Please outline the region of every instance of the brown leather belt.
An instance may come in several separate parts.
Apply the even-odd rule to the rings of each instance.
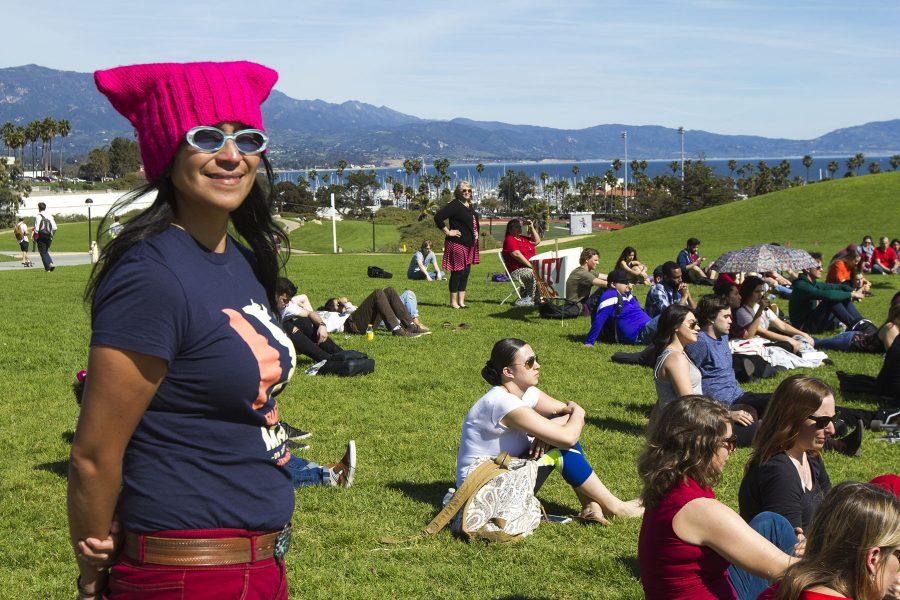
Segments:
[[[253,538],[246,537],[213,539],[167,538],[148,536],[126,532],[123,552],[130,559],[139,563],[175,566],[215,566],[248,563],[271,558],[275,555],[276,540],[282,532],[267,533]]]

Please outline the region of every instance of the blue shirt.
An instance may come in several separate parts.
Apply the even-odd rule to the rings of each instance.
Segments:
[[[729,406],[745,393],[739,385],[736,379],[732,362],[732,355],[728,342],[728,336],[724,335],[716,340],[701,330],[698,335],[698,341],[685,347],[685,351],[691,360],[701,372],[703,394]]]
[[[407,275],[408,278],[413,278],[422,271],[419,267],[418,262],[420,259],[425,266],[425,272],[428,272],[431,264],[436,260],[434,252],[430,251],[427,255],[423,256],[421,251],[414,252],[414,254],[409,264]]]
[[[622,309],[616,321],[616,326],[618,338],[621,343],[635,343],[641,331],[651,318],[642,310],[638,301],[631,293],[622,297]],[[596,315],[589,333],[585,341],[586,345],[594,345],[600,335],[607,320],[614,317],[619,300],[618,292],[614,288],[610,288],[601,295]]]
[[[645,302],[645,312],[652,318],[662,313],[665,308],[681,301],[682,295],[678,290],[673,288],[667,282],[663,281],[653,285],[648,292]]]
[[[228,236],[224,253],[212,253],[183,230],[173,226],[131,247],[102,281],[94,298],[91,346],[109,346],[162,358],[168,363],[168,371],[129,442],[124,456],[123,483],[117,511],[124,528],[137,532],[192,529],[233,528],[272,532],[283,527],[291,518],[295,501],[290,476],[284,466],[289,459],[275,398],[295,370],[295,350],[270,311],[266,295],[250,266],[254,256]]]
[[[680,268],[684,271],[688,265],[694,261],[694,259],[691,254],[687,249],[682,249],[677,256],[676,261]]]

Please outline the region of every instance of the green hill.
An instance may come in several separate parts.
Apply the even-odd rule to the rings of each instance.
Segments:
[[[900,172],[820,182],[663,219],[613,232],[599,234],[566,245],[587,246],[594,243],[601,254],[600,270],[609,269],[623,248],[628,245],[636,246],[641,261],[653,266],[667,260],[673,260],[689,236],[701,239],[701,253],[710,261],[727,251],[754,244],[776,242],[813,251],[820,250],[828,258],[848,243],[859,243],[864,235],[898,237],[900,233]]]
[[[292,248],[314,253],[329,253],[333,251],[332,230],[331,221],[323,220],[319,222],[309,221],[299,228],[290,233],[290,239]],[[372,252],[373,234],[372,222],[367,221],[359,221],[343,220],[337,222],[337,242],[344,252]],[[400,235],[395,225],[375,223],[375,249],[399,242]]]

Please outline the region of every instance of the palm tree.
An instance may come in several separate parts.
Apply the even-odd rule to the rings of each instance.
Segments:
[[[52,172],[52,139],[57,135],[57,125],[55,120],[51,117],[47,117],[40,123],[40,135],[42,143],[41,156],[42,170],[46,173],[48,169]],[[50,156],[50,166],[48,167],[46,155]]]
[[[733,159],[729,160],[727,164],[730,172],[731,177],[734,178],[734,175],[737,168],[737,161]]]
[[[16,150],[21,148],[22,150],[19,157],[20,163],[24,169],[24,147],[27,141],[26,132],[25,128],[21,126],[14,126],[13,131],[9,137],[9,145],[13,152],[14,160],[17,156]]]
[[[580,167],[577,165],[573,165],[571,169],[574,176],[577,177],[577,176],[580,171]]]
[[[865,162],[865,158],[863,153],[857,153],[854,157],[856,160],[856,174],[859,175],[859,170],[863,165]]]
[[[846,172],[850,175],[844,175],[847,176],[853,175],[853,174],[857,168],[857,160],[856,156],[847,159],[846,163],[848,171]]]
[[[613,169],[617,175],[620,170],[622,167],[622,161],[618,158],[617,158],[613,160],[611,164]]]
[[[336,173],[340,182],[343,183],[343,174],[345,170],[349,164],[345,159],[340,159],[337,166]]]
[[[809,155],[804,155],[802,159],[802,163],[806,170],[806,182],[809,183],[809,170],[813,163],[813,158]]]
[[[11,122],[5,122],[1,128],[0,126],[0,136],[2,139],[6,148],[6,155],[9,156],[11,148],[11,138],[15,131],[15,125]]]
[[[307,171],[308,180],[314,185],[314,191],[317,190],[318,178],[318,173],[316,169],[311,169]]]
[[[57,122],[57,132],[62,138],[60,145],[60,169],[59,167],[60,178],[63,178],[64,156],[64,140],[69,134],[71,130],[71,123],[66,119],[62,119]]]
[[[476,166],[476,170],[479,175],[481,175],[485,169],[485,165],[482,163],[478,163]]]
[[[871,161],[868,165],[868,170],[870,174],[876,174],[881,172],[880,164],[876,161]]]
[[[895,154],[891,156],[890,160],[890,164],[892,168],[892,170],[897,170],[900,166],[900,155]]]
[[[26,141],[31,147],[31,171],[33,177],[35,170],[35,144],[40,136],[40,121],[35,120],[29,123],[25,128]]]
[[[832,161],[828,163],[826,168],[829,173],[831,179],[833,179],[835,174],[839,168],[839,163],[836,161]]]
[[[670,170],[672,171],[673,175],[677,174],[678,169],[679,165],[678,161],[673,160],[668,165]]]

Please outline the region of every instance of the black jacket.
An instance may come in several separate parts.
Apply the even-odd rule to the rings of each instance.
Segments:
[[[478,214],[472,209],[467,207],[461,202],[454,199],[436,213],[434,217],[434,222],[439,229],[443,229],[445,224],[445,220],[449,220],[449,229],[455,229],[460,231],[461,236],[457,238],[453,237],[447,237],[444,239],[453,241],[468,247],[472,247],[475,242],[475,238],[473,228],[473,218],[478,222]]]

